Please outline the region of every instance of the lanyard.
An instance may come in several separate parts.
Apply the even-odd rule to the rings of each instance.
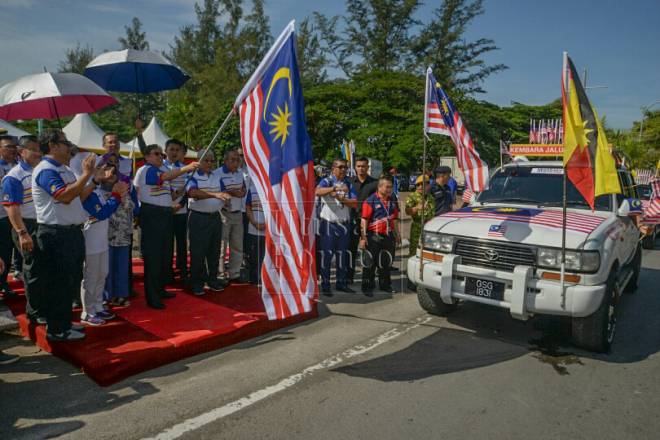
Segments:
[[[386,213],[386,231],[389,235],[390,223],[390,209],[387,208],[383,202],[382,198],[378,197],[378,198],[381,205]],[[388,206],[391,202],[391,199],[389,200],[388,201]]]

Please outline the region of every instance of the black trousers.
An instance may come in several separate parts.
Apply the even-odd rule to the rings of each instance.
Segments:
[[[71,327],[72,311],[72,299],[80,296],[81,283],[83,275],[83,266],[85,258],[85,248],[84,237],[80,226],[62,226],[38,224],[36,234],[36,246],[37,250],[34,254],[33,269],[37,275],[37,285],[41,283],[44,287],[43,303],[44,314],[47,321],[48,331],[52,333],[59,333],[67,330]]]
[[[181,273],[183,279],[187,278],[187,271],[188,263],[187,259],[188,249],[188,243],[187,239],[188,231],[187,226],[188,218],[188,214],[175,214],[173,217],[173,237],[175,242],[176,256],[176,267]]]
[[[203,213],[190,211],[188,219],[188,235],[190,243],[191,265],[190,264],[191,282],[193,289],[199,289],[203,288],[205,282],[217,283],[220,252],[220,244],[222,236],[222,223],[219,212],[209,213]]]
[[[5,269],[0,275],[0,289],[1,289],[7,286],[7,277],[10,270],[12,258],[13,245],[11,233],[12,227],[8,217],[0,218],[0,256],[5,264]]]
[[[249,282],[257,284],[260,284],[261,280],[261,270],[265,254],[265,237],[248,233],[247,232],[248,242],[248,252],[247,256],[248,260],[248,272]]]
[[[171,253],[167,252],[172,248],[173,214],[170,207],[162,207],[146,203],[142,203],[140,213],[141,245],[144,263],[144,277],[145,295],[147,303],[151,305],[161,304],[161,300],[168,277],[171,273],[172,259]]]
[[[26,300],[26,314],[30,319],[34,320],[39,317],[44,317],[44,296],[43,283],[40,283],[41,278],[38,272],[38,267],[35,263],[36,256],[39,251],[36,245],[37,238],[36,234],[37,226],[36,220],[30,219],[23,219],[26,228],[33,241],[34,246],[31,252],[25,251],[21,251],[22,263],[22,271]],[[20,249],[20,243],[18,234],[12,228],[12,239],[16,249]]]
[[[393,234],[384,235],[371,233],[368,233],[367,238],[366,253],[363,272],[362,287],[363,290],[373,289],[375,286],[375,272],[378,271],[379,287],[384,289],[391,287],[391,277],[390,273],[394,258],[395,252],[395,239]]]
[[[349,237],[349,263],[347,272],[347,276],[349,283],[353,282],[355,274],[358,261],[358,247],[360,239],[360,218],[351,218]]]

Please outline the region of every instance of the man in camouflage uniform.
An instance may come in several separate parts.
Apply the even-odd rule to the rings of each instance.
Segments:
[[[405,212],[412,217],[412,221],[410,235],[409,256],[414,256],[416,252],[421,232],[423,227],[422,222],[422,199],[426,199],[424,207],[424,220],[428,221],[434,216],[435,208],[434,196],[430,192],[429,177],[420,175],[416,181],[416,190],[407,199],[405,203]]]

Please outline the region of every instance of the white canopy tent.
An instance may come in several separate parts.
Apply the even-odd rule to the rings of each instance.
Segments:
[[[155,144],[159,145],[163,150],[167,141],[170,137],[162,129],[155,116],[154,116],[143,132],[142,135],[146,145]],[[137,158],[140,155],[138,145],[137,138],[135,138],[129,142],[129,152],[132,145],[135,145],[135,153]],[[188,159],[197,159],[197,152],[189,149],[185,157]]]
[[[103,136],[105,132],[95,123],[87,113],[79,113],[62,129],[66,135],[68,140],[76,144],[79,148],[99,154],[103,154],[105,151],[103,147]],[[127,156],[130,154],[131,146],[120,142],[120,154]],[[136,158],[139,154],[139,149],[136,149]]]
[[[27,132],[20,129],[1,119],[0,120],[0,128],[6,129],[8,135],[18,137],[19,137],[31,134]]]

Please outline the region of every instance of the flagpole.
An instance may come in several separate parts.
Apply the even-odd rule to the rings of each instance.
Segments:
[[[566,244],[567,209],[567,170],[565,164],[563,164],[563,184],[562,221],[562,234],[561,255],[560,278],[561,304],[563,310],[566,306],[565,277]],[[568,85],[566,71],[567,73],[567,52],[563,52],[563,63],[562,78],[564,106],[566,105]]]
[[[232,108],[215,134],[210,142],[204,150],[202,155],[198,157],[198,161],[202,160],[208,152],[211,147],[216,143],[219,136],[231,118],[231,116],[235,113],[235,109]]]
[[[424,228],[426,204],[426,186],[425,179],[427,178],[426,171],[427,147],[428,137],[426,132],[428,121],[428,108],[429,86],[429,73],[431,70],[430,66],[427,70],[426,77],[424,113],[423,142],[423,154],[422,177],[422,210],[420,218],[421,222],[420,243],[419,242],[420,250],[420,280],[423,281],[424,277]]]

